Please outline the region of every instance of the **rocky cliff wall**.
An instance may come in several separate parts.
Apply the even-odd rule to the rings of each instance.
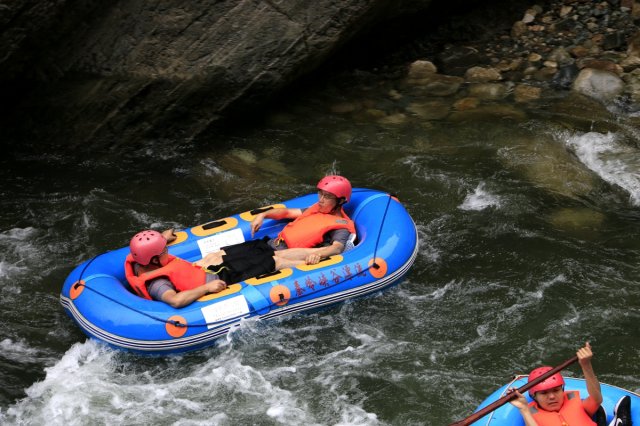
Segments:
[[[432,0],[402,0],[391,2],[384,0],[250,0],[146,1],[138,0],[103,2],[88,0],[61,0],[55,1],[15,0],[0,7],[0,45],[5,53],[0,60],[0,78],[5,96],[3,116],[19,139],[27,128],[31,138],[67,142],[72,145],[118,145],[146,138],[193,139],[230,112],[259,105],[287,85],[314,69],[348,40],[386,19],[427,9]]]

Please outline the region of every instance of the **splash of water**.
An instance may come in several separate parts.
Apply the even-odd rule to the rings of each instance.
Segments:
[[[500,207],[500,198],[488,192],[485,188],[484,182],[481,182],[475,189],[474,193],[468,194],[463,202],[458,208],[462,210],[472,210],[479,211],[491,207]]]
[[[630,194],[630,203],[636,206],[640,206],[640,157],[636,149],[621,142],[617,134],[610,132],[606,134],[594,132],[568,136],[565,141],[566,146],[574,151],[582,163],[607,182],[621,188]]]

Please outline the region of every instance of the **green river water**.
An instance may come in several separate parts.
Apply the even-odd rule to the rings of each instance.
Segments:
[[[75,150],[18,143],[0,159],[2,206],[0,213],[0,306],[6,318],[0,334],[0,424],[257,425],[445,425],[468,416],[483,399],[517,373],[525,373],[540,364],[560,364],[588,339],[594,348],[594,367],[601,381],[640,392],[640,136],[638,118],[561,93],[545,93],[540,101],[516,105],[512,99],[482,102],[476,109],[455,112],[452,99],[428,97],[396,78],[374,73],[350,72],[296,93],[256,118],[248,118],[196,145],[187,141],[149,142],[115,151]],[[97,254],[126,245],[133,232],[145,228],[186,227],[313,191],[315,182],[327,173],[343,173],[356,186],[380,189],[396,194],[416,221],[420,238],[419,257],[403,283],[382,293],[311,314],[264,322],[249,322],[211,348],[180,356],[153,358],[118,352],[87,340],[61,308],[58,298],[62,282],[75,265]],[[574,366],[565,374],[580,375]]]

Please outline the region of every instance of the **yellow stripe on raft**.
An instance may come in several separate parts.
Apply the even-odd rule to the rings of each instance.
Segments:
[[[222,297],[239,292],[242,287],[240,284],[233,284],[228,286],[225,290],[221,291],[222,292],[208,294],[196,300],[200,302],[203,302],[211,300]]]
[[[244,281],[246,284],[253,285],[259,285],[270,282],[289,277],[293,274],[293,270],[290,268],[285,268],[280,270],[273,274],[271,274],[262,278],[258,277],[250,278]]]
[[[238,225],[238,220],[233,217],[228,217],[226,218],[210,222],[191,228],[191,232],[195,235],[199,237],[207,236],[224,231],[234,228]]]
[[[169,246],[178,244],[183,242],[187,240],[188,236],[187,232],[181,231],[178,231],[173,233],[176,237],[176,239],[169,243],[168,244]]]
[[[339,263],[343,260],[343,255],[334,255],[318,263],[313,265],[309,265],[302,263],[303,264],[296,265],[296,269],[303,271],[309,271],[321,268]]]
[[[283,204],[274,204],[268,206],[262,207],[249,211],[244,212],[239,215],[241,219],[242,219],[248,222],[251,222],[256,215],[251,213],[254,211],[261,212],[279,208],[285,208],[287,207]]]

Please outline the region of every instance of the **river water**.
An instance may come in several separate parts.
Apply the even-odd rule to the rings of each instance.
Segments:
[[[19,143],[1,157],[2,207],[0,214],[0,306],[6,317],[0,335],[0,424],[264,425],[445,425],[468,415],[496,387],[542,363],[555,365],[571,357],[587,339],[593,344],[595,369],[601,381],[640,392],[640,168],[638,119],[611,107],[607,110],[564,93],[551,93],[530,104],[516,104],[511,100],[484,102],[472,110],[451,112],[454,99],[432,98],[413,90],[393,75],[354,70],[298,92],[259,118],[248,118],[196,145],[188,141],[152,142],[112,150],[74,149]],[[319,312],[266,322],[248,322],[213,347],[182,356],[144,357],[112,350],[87,339],[61,309],[58,298],[63,280],[76,264],[99,253],[126,245],[133,232],[145,228],[183,228],[315,190],[313,183],[329,172],[345,174],[356,186],[377,188],[396,194],[414,218],[421,238],[419,257],[403,283],[382,293]],[[565,374],[580,375],[574,366]]]

